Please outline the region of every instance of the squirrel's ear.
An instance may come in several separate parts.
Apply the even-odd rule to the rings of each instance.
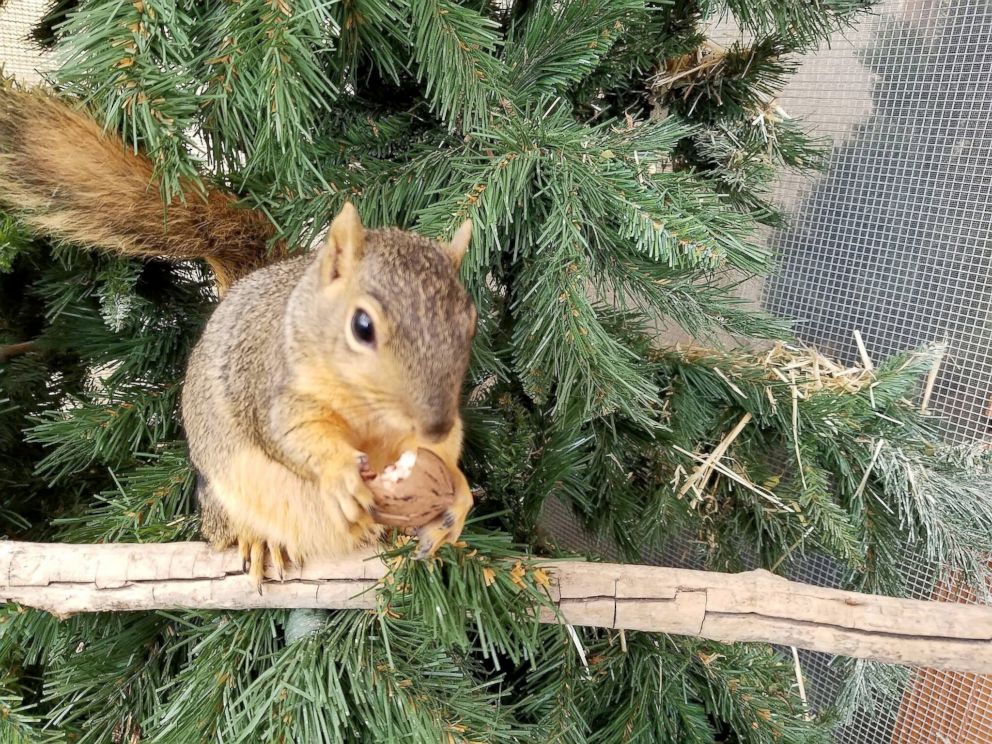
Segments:
[[[443,246],[446,254],[454,266],[456,270],[460,268],[461,263],[468,247],[471,238],[472,230],[472,221],[467,218],[461,225],[456,232],[451,241]]]
[[[350,202],[346,202],[331,224],[325,244],[321,250],[320,261],[320,274],[323,285],[337,278],[349,275],[354,269],[362,255],[364,246],[364,229],[357,210]]]

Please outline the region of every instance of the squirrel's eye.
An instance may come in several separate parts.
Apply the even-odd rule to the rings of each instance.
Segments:
[[[351,326],[353,335],[359,342],[368,346],[375,346],[375,330],[373,322],[371,318],[367,312],[361,309],[357,309],[353,316]]]

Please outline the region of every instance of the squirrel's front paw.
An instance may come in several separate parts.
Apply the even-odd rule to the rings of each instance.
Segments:
[[[349,525],[353,534],[360,536],[372,531],[376,525],[372,516],[374,500],[373,494],[366,485],[361,469],[365,456],[358,452],[337,458],[328,464],[321,478],[320,490],[322,494],[338,506],[343,517]]]

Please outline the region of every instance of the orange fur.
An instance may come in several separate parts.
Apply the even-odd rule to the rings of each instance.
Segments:
[[[190,185],[165,209],[151,160],[130,150],[116,134],[104,132],[92,119],[53,97],[41,93],[0,89],[0,202],[16,210],[26,223],[54,236],[130,256],[144,258],[205,259],[214,272],[222,292],[240,277],[286,253],[286,246],[278,242],[270,252],[268,244],[275,231],[265,216],[255,211],[237,208],[234,195],[211,189],[203,196]]]

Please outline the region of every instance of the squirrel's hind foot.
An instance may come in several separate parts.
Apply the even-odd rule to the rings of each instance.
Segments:
[[[265,570],[266,556],[270,559],[272,566],[279,581],[283,581],[285,576],[286,558],[283,546],[275,545],[259,538],[239,536],[238,541],[238,551],[242,560],[243,568],[254,584],[259,594],[262,594],[262,584],[265,578]]]
[[[444,543],[455,543],[460,536],[467,514],[467,509],[459,508],[460,505],[446,510],[439,518],[430,523],[414,530],[418,543],[418,548],[414,555],[415,559],[419,560],[431,557]]]
[[[420,545],[414,555],[414,559],[424,559],[432,556],[444,543],[454,543],[458,541],[473,503],[473,495],[464,474],[456,469],[453,473],[455,480],[455,501],[437,519],[413,531]]]

